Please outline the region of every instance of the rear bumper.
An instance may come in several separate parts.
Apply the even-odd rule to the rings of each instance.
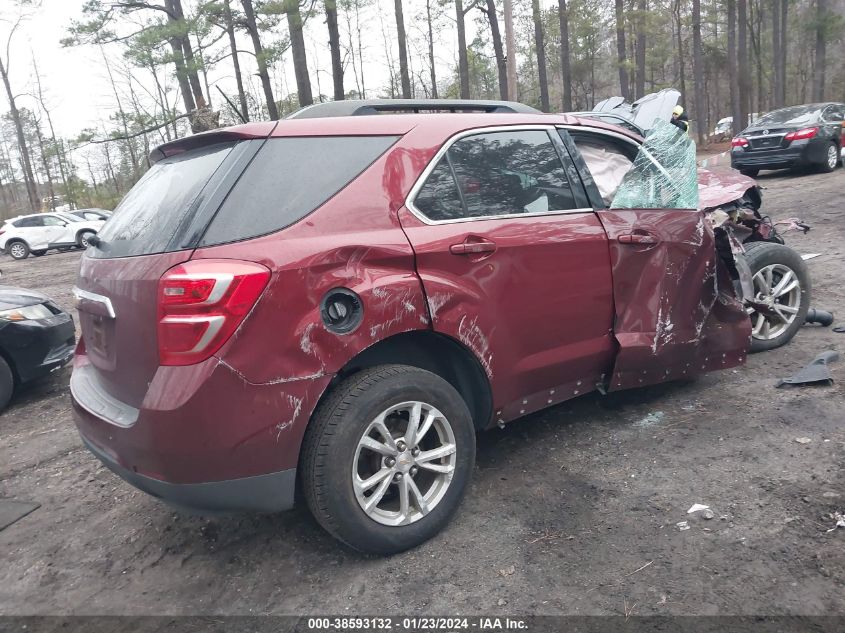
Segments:
[[[731,166],[736,169],[778,169],[798,167],[824,163],[827,158],[826,153],[827,141],[820,139],[813,139],[809,142],[793,141],[788,147],[749,151],[743,150],[735,150],[731,152]]]
[[[253,511],[262,512],[278,512],[292,508],[294,503],[296,468],[274,473],[231,480],[189,484],[175,484],[154,479],[124,468],[88,440],[85,436],[81,435],[84,444],[104,465],[129,483],[141,490],[172,505],[194,511],[203,512]]]
[[[301,441],[310,416],[330,376],[272,384],[253,384],[217,358],[187,367],[159,367],[138,409],[114,399],[84,353],[76,357],[70,388],[74,420],[86,445],[104,464],[137,488],[177,505],[203,511],[257,510],[276,511],[291,508]]]

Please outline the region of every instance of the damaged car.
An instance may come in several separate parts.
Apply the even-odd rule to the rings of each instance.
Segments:
[[[440,532],[460,504],[473,471],[476,433],[596,390],[608,392],[674,380],[743,363],[759,313],[771,324],[806,311],[804,284],[795,315],[777,292],[793,293],[798,264],[765,257],[760,286],[750,265],[735,265],[745,249],[739,229],[759,220],[753,180],[698,183],[693,144],[668,123],[655,125],[645,137],[601,121],[569,115],[548,115],[500,102],[420,102],[411,114],[383,114],[384,102],[368,102],[361,117],[361,102],[333,103],[326,117],[313,105],[307,118],[248,124],[171,141],[152,152],[152,168],[125,197],[81,260],[76,289],[81,328],[71,385],[75,421],[85,444],[104,464],[138,488],[173,504],[202,511],[245,510],[271,512],[289,509],[301,494],[316,519],[333,537],[362,552],[389,554],[416,546]]]

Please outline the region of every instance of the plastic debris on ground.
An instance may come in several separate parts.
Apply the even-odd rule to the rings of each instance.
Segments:
[[[691,529],[690,528],[688,521],[683,521],[676,523],[676,525],[680,531],[683,531]]]
[[[840,527],[845,528],[845,514],[838,512],[833,513],[833,518],[837,521],[833,528],[826,530],[826,532],[831,532],[835,530]]]
[[[820,253],[812,253],[808,254],[805,254],[801,255],[802,260],[809,260],[817,257],[821,255]]]
[[[795,439],[795,442],[801,444],[807,444],[811,442],[811,438],[807,437],[799,437]]]
[[[691,514],[700,511],[709,509],[709,507],[710,506],[697,503],[696,503],[691,506],[687,512],[687,514]]]
[[[838,360],[839,356],[839,352],[832,350],[828,350],[817,355],[813,361],[790,377],[780,379],[775,386],[780,387],[787,385],[797,385],[823,383],[832,384],[833,380],[827,363]]]
[[[658,424],[662,422],[665,416],[662,411],[657,411],[648,414],[644,417],[634,423],[634,426],[642,428],[646,428]]]
[[[825,327],[832,325],[834,318],[833,313],[825,310],[810,308],[805,317],[805,323],[817,323]]]

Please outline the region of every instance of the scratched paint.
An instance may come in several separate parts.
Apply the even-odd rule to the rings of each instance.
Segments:
[[[474,351],[488,376],[493,377],[492,365],[493,355],[490,351],[489,346],[489,341],[482,330],[477,323],[478,317],[474,317],[470,320],[465,314],[461,319],[458,326],[458,335],[460,340],[468,347]]]

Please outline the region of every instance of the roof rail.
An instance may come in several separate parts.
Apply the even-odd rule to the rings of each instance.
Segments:
[[[500,113],[519,113],[542,114],[538,109],[516,102],[487,100],[429,99],[416,100],[410,99],[374,99],[370,100],[348,100],[332,101],[306,106],[285,118],[294,119],[373,115],[388,113],[417,113],[431,111]]]

